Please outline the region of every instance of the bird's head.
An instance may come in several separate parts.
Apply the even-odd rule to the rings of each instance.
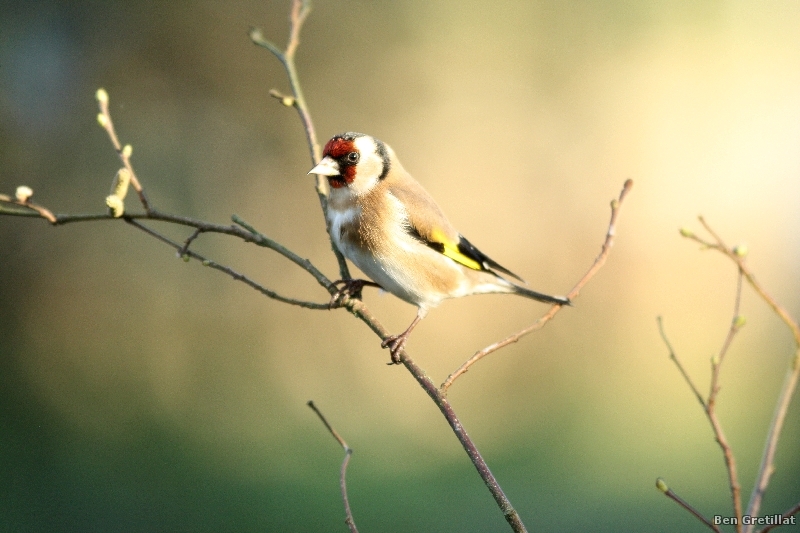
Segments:
[[[308,173],[326,176],[332,189],[346,188],[352,194],[360,195],[368,192],[379,182],[386,177],[391,167],[392,159],[391,149],[383,142],[368,135],[352,132],[335,135],[326,144],[323,151],[323,159]]]

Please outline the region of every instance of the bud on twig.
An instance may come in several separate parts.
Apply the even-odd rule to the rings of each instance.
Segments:
[[[105,89],[101,88],[97,90],[96,95],[96,99],[99,103],[104,105],[108,103],[109,98],[108,94]]]
[[[123,200],[119,197],[113,194],[106,197],[106,205],[110,208],[112,216],[116,218],[121,217],[124,213],[124,204]]]
[[[32,188],[23,185],[16,188],[15,195],[16,199],[21,203],[26,203],[33,194]]]
[[[112,183],[111,193],[121,199],[126,197],[131,178],[131,172],[126,168],[121,168],[116,174]]]

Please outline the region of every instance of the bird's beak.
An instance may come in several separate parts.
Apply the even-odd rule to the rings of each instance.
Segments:
[[[341,174],[339,163],[327,155],[313,168],[307,174],[314,174],[326,176],[337,176]]]

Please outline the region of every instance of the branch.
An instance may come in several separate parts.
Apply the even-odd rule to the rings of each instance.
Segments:
[[[293,0],[290,16],[290,34],[285,52],[270,41],[264,38],[260,28],[251,28],[249,35],[253,43],[270,51],[283,65],[287,75],[293,96],[287,97],[274,90],[270,91],[271,96],[278,98],[286,107],[294,107],[297,111],[304,129],[312,163],[315,167],[321,159],[321,153],[314,126],[304,97],[294,61],[296,51],[299,44],[299,34],[311,8],[309,0]],[[330,236],[330,226],[327,215],[329,190],[327,181],[322,175],[316,175],[316,189],[326,223],[326,229]],[[340,272],[340,279],[350,279],[349,269],[344,257],[331,239],[331,248],[337,260]]]
[[[345,522],[352,533],[357,533],[357,528],[354,521],[349,503],[346,486],[346,471],[353,451],[333,427],[332,427],[324,416],[316,406],[313,401],[309,400],[307,404],[317,415],[331,434],[343,448],[345,454],[340,471],[340,486],[346,514]]]
[[[52,212],[45,208],[36,204],[31,203],[28,199],[33,195],[33,191],[28,187],[23,185],[18,187],[15,194],[15,198],[0,193],[0,201],[12,205],[20,206],[27,209],[9,208],[0,203],[0,214],[15,216],[31,216],[44,218],[52,224],[56,224],[56,219]]]
[[[206,266],[227,274],[236,280],[244,283],[260,292],[266,296],[281,302],[306,308],[320,310],[326,310],[330,309],[329,303],[317,303],[300,300],[283,296],[257,283],[246,276],[236,271],[231,268],[217,263],[187,248],[186,244],[181,245],[152,229],[131,218],[125,218],[129,224],[176,249],[182,258],[192,258],[200,261],[203,266]]]
[[[735,457],[733,451],[728,443],[716,412],[716,399],[720,388],[719,383],[719,374],[721,365],[734,337],[744,324],[744,319],[739,314],[742,286],[740,273],[737,279],[737,288],[734,306],[733,318],[724,342],[719,354],[712,359],[712,373],[709,396],[705,403],[707,416],[712,426],[716,440],[722,449],[727,470],[734,511],[737,521],[736,529],[738,533],[742,532],[742,518],[741,487],[739,482]]]
[[[96,92],[96,98],[100,108],[100,112],[97,118],[99,123],[106,131],[125,168],[130,172],[130,182],[138,194],[141,203],[146,212],[150,211],[151,207],[144,191],[134,171],[130,162],[130,158],[132,154],[132,149],[131,145],[122,146],[117,136],[109,110],[109,100],[108,93],[102,88]]]
[[[748,251],[744,246],[737,246],[729,249],[717,234],[712,230],[703,217],[699,215],[698,219],[704,227],[714,238],[714,242],[707,242],[696,235],[689,229],[681,229],[681,235],[702,244],[704,248],[717,250],[725,255],[735,263],[750,285],[784,322],[791,331],[796,344],[800,347],[800,325],[757,281],[754,275],[745,262]]]
[[[656,487],[669,498],[676,502],[682,507],[688,511],[715,532],[721,533],[721,530],[714,524],[687,502],[680,497],[671,489],[667,485],[665,481],[661,478],[657,478],[656,483]]]
[[[736,462],[734,454],[727,440],[716,412],[716,400],[720,389],[719,378],[721,365],[734,337],[745,323],[744,318],[739,314],[742,286],[742,277],[741,272],[737,279],[737,287],[731,324],[719,353],[713,357],[711,362],[712,370],[709,395],[705,400],[680,362],[664,331],[661,316],[657,320],[660,334],[670,353],[670,358],[674,362],[701,405],[711,425],[715,439],[721,448],[726,466],[734,511],[737,520],[736,529],[738,533],[742,532],[742,520],[741,487],[739,482]]]
[[[663,321],[660,315],[657,320],[659,331],[662,338],[670,353],[670,358],[675,364],[681,373],[687,383],[705,411],[707,407],[705,400],[699,390],[695,385],[679,360],[670,342],[667,337],[663,327]]]
[[[512,343],[516,343],[520,339],[528,334],[542,329],[561,309],[562,305],[553,305],[548,312],[531,325],[512,335],[502,340],[492,344],[477,352],[448,377],[440,386],[440,390],[445,394],[449,388],[457,378],[468,371],[471,366],[484,357]],[[611,216],[605,239],[602,246],[601,251],[587,272],[567,295],[568,299],[573,300],[578,297],[581,289],[590,281],[605,262],[613,244],[616,233],[616,224],[620,206],[633,185],[633,180],[627,179],[618,198],[611,202]]]
[[[725,255],[735,263],[740,273],[756,292],[789,328],[795,341],[796,349],[777,400],[773,418],[769,428],[762,459],[748,506],[744,514],[756,517],[774,469],[774,458],[787,412],[798,383],[800,375],[800,325],[757,281],[754,275],[745,262],[747,250],[744,246],[727,247],[721,238],[709,225],[701,215],[699,220],[714,241],[707,241],[699,237],[689,229],[681,229],[681,235],[699,243],[706,249],[714,249]],[[748,533],[754,529],[750,524],[744,531]]]

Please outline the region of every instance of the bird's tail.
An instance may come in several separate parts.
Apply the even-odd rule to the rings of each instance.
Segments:
[[[547,303],[564,305],[568,306],[572,306],[570,299],[562,296],[552,296],[533,291],[529,289],[513,284],[514,289],[514,293],[529,298],[542,302]]]

